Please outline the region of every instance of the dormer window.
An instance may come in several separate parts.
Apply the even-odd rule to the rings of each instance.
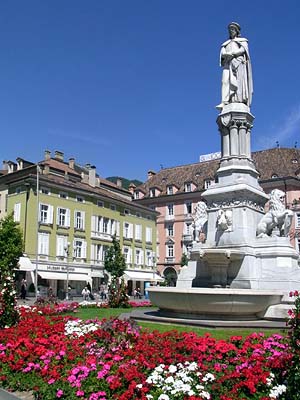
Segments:
[[[169,195],[173,195],[173,187],[174,186],[170,185],[168,186],[167,187],[167,194]]]
[[[299,163],[298,162],[298,160],[296,159],[292,159],[292,163],[295,164]]]
[[[155,188],[150,188],[149,192],[149,196],[151,197],[155,197],[156,196],[156,192]]]
[[[185,192],[191,192],[192,190],[192,186],[191,182],[186,182],[185,185]]]
[[[204,189],[208,189],[214,181],[210,179],[205,179],[204,182]]]
[[[137,192],[134,192],[134,199],[139,199],[140,192],[139,191],[135,191]]]
[[[272,174],[271,178],[273,179],[278,178],[278,175],[276,174]]]

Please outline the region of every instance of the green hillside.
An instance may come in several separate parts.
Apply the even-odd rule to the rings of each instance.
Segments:
[[[118,179],[120,179],[122,182],[122,187],[128,190],[130,183],[132,183],[137,186],[141,185],[144,182],[135,179],[131,180],[130,180],[126,178],[115,176],[111,177],[107,177],[106,179],[116,184]]]

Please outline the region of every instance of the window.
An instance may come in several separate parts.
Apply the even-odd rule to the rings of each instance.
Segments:
[[[150,227],[146,227],[146,242],[148,243],[152,243],[152,228]]]
[[[173,224],[168,224],[167,227],[167,236],[174,236],[174,224],[172,223]]]
[[[107,251],[107,246],[104,246],[100,244],[92,244],[91,247],[91,258],[92,262],[99,262],[104,261],[105,255],[105,251]]]
[[[191,235],[192,233],[192,223],[186,223],[185,226],[185,234],[187,235]]]
[[[167,207],[167,216],[174,216],[174,205],[172,204],[168,204]]]
[[[141,241],[142,239],[142,225],[135,225],[135,240]]]
[[[57,210],[57,220],[56,222],[58,226],[63,227],[70,227],[70,210],[68,209],[58,207]]]
[[[139,199],[139,195],[140,193],[141,192],[138,191],[134,192],[134,197],[135,199]]]
[[[123,237],[127,239],[132,239],[133,237],[133,224],[125,222],[124,221],[123,232]]]
[[[137,212],[136,215],[136,217],[141,218],[141,214]]]
[[[38,251],[39,255],[48,255],[49,253],[49,234],[47,233],[38,233]]]
[[[143,265],[143,253],[142,249],[135,249],[135,264],[138,265]]]
[[[59,197],[65,199],[69,198],[68,197],[68,193],[64,192],[59,192]]]
[[[191,201],[187,201],[185,204],[185,214],[192,214],[192,203]]]
[[[14,205],[14,221],[16,222],[20,222],[21,207],[21,203],[17,203],[15,204]]]
[[[84,197],[80,196],[76,196],[76,201],[81,203],[85,202]]]
[[[146,265],[150,267],[154,266],[153,265],[153,258],[152,251],[148,250],[146,250]]]
[[[190,182],[186,182],[188,183],[185,183],[185,192],[191,192],[192,188],[192,186]]]
[[[296,229],[299,229],[300,227],[300,213],[296,213],[296,217],[295,224]]]
[[[129,210],[128,209],[124,209],[124,213],[125,215],[129,215]]]
[[[97,201],[97,206],[100,207],[104,207],[104,205],[103,201]]]
[[[115,211],[116,209],[116,205],[112,204],[111,203],[110,208],[111,210]]]
[[[173,195],[173,186],[169,185],[168,187],[167,185],[167,194],[169,195]]]
[[[128,247],[124,247],[123,249],[123,253],[125,260],[126,264],[131,264],[132,262],[132,249]]]
[[[50,189],[45,187],[42,187],[40,191],[42,194],[50,195]]]
[[[156,193],[156,192],[155,188],[150,188],[149,191],[149,196],[151,197],[155,197]]]
[[[173,244],[171,245],[167,245],[167,257],[174,257],[174,246]]]
[[[272,174],[271,178],[273,179],[278,178],[278,175],[276,174]]]
[[[204,182],[204,189],[208,189],[214,181],[210,179],[205,179]]]
[[[86,229],[85,228],[85,212],[83,211],[75,211],[74,214],[74,225],[75,229],[82,230]]]
[[[19,187],[17,187],[15,191],[16,195],[17,194],[21,193],[21,188]]]
[[[74,239],[74,257],[77,258],[86,258],[86,241],[82,239]]]
[[[59,257],[67,257],[68,245],[68,237],[66,236],[58,235],[56,238],[56,256]]]
[[[103,228],[102,232],[105,233],[110,233],[109,228],[109,219],[107,218],[103,218]]]
[[[41,204],[40,202],[39,206],[40,210],[39,215],[39,222],[45,224],[52,224],[53,222],[53,206],[46,204]]]

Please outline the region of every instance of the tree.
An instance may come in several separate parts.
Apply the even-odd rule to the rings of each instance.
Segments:
[[[18,268],[18,261],[23,252],[23,245],[22,232],[14,221],[12,213],[0,221],[0,328],[9,327],[16,324],[19,319],[19,314],[16,308],[16,293],[13,276],[14,274],[14,270]]]
[[[181,263],[181,267],[188,265],[189,259],[187,255],[188,254],[183,253],[181,258],[180,265]]]
[[[123,276],[126,269],[126,264],[124,256],[121,251],[120,244],[113,236],[112,244],[106,253],[104,263],[104,267],[106,271],[110,273],[111,277],[111,282],[109,288],[109,305],[114,308],[121,307],[128,307],[128,298],[125,284],[124,279],[119,280]]]

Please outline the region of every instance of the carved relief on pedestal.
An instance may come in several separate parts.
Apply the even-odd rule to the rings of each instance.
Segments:
[[[232,198],[234,199],[223,200],[218,202],[212,201],[208,202],[207,206],[208,210],[220,209],[225,207],[227,208],[232,207],[230,208],[245,206],[259,211],[262,212],[264,211],[264,204],[255,202],[255,201],[248,199],[238,199]]]
[[[198,241],[204,242],[206,238],[207,224],[208,217],[207,212],[207,206],[205,202],[201,201],[199,201],[196,206],[193,224],[193,238],[194,242],[200,242]]]
[[[217,216],[217,230],[222,231],[232,231],[232,222],[233,224],[232,218],[233,214],[231,209],[219,209]]]

